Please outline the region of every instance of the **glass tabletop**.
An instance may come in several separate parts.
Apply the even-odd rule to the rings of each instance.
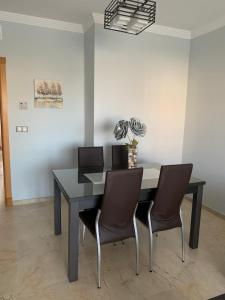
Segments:
[[[94,195],[102,195],[104,192],[104,187],[106,171],[113,169],[110,167],[106,167],[103,169],[89,169],[77,169],[54,170],[53,173],[54,177],[60,185],[67,197],[70,199]],[[145,190],[157,188],[160,171],[161,165],[158,163],[152,163],[150,164],[138,164],[137,167],[143,167],[144,171],[141,189]],[[191,177],[190,183],[196,184],[203,183],[203,181],[194,177]]]

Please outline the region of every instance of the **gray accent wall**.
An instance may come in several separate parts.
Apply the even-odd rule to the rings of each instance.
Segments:
[[[209,207],[225,215],[225,37],[225,28],[218,30],[192,40],[191,46],[189,79],[185,129],[183,153],[183,162],[194,162],[194,175],[206,180],[206,184],[204,194],[204,203]]]
[[[3,30],[3,39],[0,43],[0,55],[7,57],[7,71],[9,103],[10,144],[11,148],[11,165],[13,196],[14,200],[23,199],[38,198],[53,195],[53,185],[51,171],[53,169],[73,168],[76,164],[76,147],[84,143],[84,61],[83,34],[73,33],[5,22],[1,22]],[[34,79],[61,80],[63,85],[64,99],[64,106],[62,110],[54,109],[40,109],[34,108]],[[16,125],[29,126],[29,134],[16,133]],[[28,110],[22,111],[18,109],[18,101],[28,101]]]
[[[93,146],[94,142],[94,84],[95,76],[94,78],[95,58],[95,27],[94,25],[90,28],[84,34],[84,71],[85,78],[84,76],[85,96],[85,145],[88,146]]]

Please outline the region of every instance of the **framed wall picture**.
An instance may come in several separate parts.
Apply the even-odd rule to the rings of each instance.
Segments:
[[[47,80],[34,80],[35,97],[34,102],[34,107],[37,108],[53,108],[62,109],[63,107],[63,96],[62,85],[61,81]]]

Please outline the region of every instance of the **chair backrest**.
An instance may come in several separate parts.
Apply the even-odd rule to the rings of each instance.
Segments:
[[[182,164],[178,165],[166,165],[161,167],[160,175],[158,184],[158,188],[154,200],[154,204],[150,213],[155,217],[159,219],[165,219],[167,220],[175,216],[179,215],[181,203],[186,192],[190,179],[193,167],[193,164]]]
[[[102,168],[104,167],[103,148],[104,147],[79,147],[78,150],[78,168],[99,168],[97,167]]]
[[[128,165],[128,149],[126,145],[112,145],[112,167],[125,167],[125,169]]]
[[[100,221],[101,225],[108,229],[113,228],[113,230],[118,229],[118,231],[122,229],[130,228],[133,224],[133,215],[139,198],[140,192],[143,173],[143,168],[135,168],[137,169],[125,170],[111,171],[107,172],[106,176],[105,189],[103,200],[101,208],[101,212]]]

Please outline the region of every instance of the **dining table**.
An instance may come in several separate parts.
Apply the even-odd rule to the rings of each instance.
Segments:
[[[68,278],[70,282],[78,281],[79,253],[79,224],[79,212],[88,209],[96,208],[101,206],[101,202],[103,198],[106,172],[115,169],[110,166],[109,167],[99,168],[86,168],[80,169],[76,168],[72,169],[56,170],[53,171],[54,185],[54,229],[55,235],[59,235],[62,233],[61,216],[62,205],[61,204],[63,197],[68,205],[68,243],[67,266]],[[186,193],[188,195],[192,195],[191,200],[192,208],[189,239],[189,247],[193,249],[198,248],[201,216],[203,189],[206,182],[203,180],[193,177],[191,177]],[[140,195],[139,199],[139,203],[148,202],[152,201],[157,190],[158,183],[160,172],[161,164],[157,163],[150,163],[148,164],[140,164],[136,167],[143,167],[143,176]]]

